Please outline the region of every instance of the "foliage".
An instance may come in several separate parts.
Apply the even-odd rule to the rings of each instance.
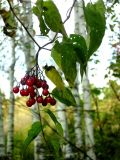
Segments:
[[[33,41],[38,47],[38,51],[36,55],[36,64],[38,64],[38,60],[39,52],[43,49],[50,49],[46,48],[50,43],[54,44],[51,50],[51,56],[57,65],[64,75],[65,79],[68,82],[66,86],[62,77],[54,66],[46,66],[44,67],[47,77],[55,84],[55,88],[53,90],[51,94],[57,99],[61,102],[68,106],[76,107],[76,102],[75,98],[72,93],[71,88],[74,88],[76,78],[78,73],[77,74],[77,69],[76,64],[79,63],[80,65],[80,70],[81,80],[86,71],[87,64],[90,58],[93,54],[99,47],[102,41],[105,31],[106,24],[105,19],[105,8],[104,4],[102,0],[98,0],[95,4],[89,3],[84,7],[84,14],[86,23],[87,33],[87,39],[81,35],[73,34],[67,35],[64,25],[65,20],[63,23],[59,10],[55,4],[52,0],[48,0],[44,1],[42,0],[38,0],[35,4],[32,9],[34,15],[38,18],[41,35],[45,37],[49,37],[49,31],[55,32],[57,37],[58,32],[62,34],[62,39],[54,37],[52,40],[45,44],[41,47],[36,41],[29,31],[27,27],[22,23],[21,19],[17,18],[17,19]],[[63,130],[61,125],[58,121],[55,115],[50,109],[43,109],[43,112],[47,114],[54,123],[54,127],[52,133],[55,131],[55,136],[47,135],[50,140],[48,141],[54,150],[55,158],[59,158],[61,151],[61,139],[65,137],[63,137]],[[18,17],[14,12],[14,7],[13,10],[8,11],[1,9],[0,13],[5,24],[4,32],[7,36],[14,37],[16,32],[16,26],[15,17]],[[41,120],[32,124],[31,128],[28,132],[28,135],[23,143],[22,148],[22,153],[24,157],[26,150],[29,145],[41,132],[44,136],[44,130],[46,126],[50,127],[45,120],[44,123],[45,125],[41,124]],[[95,89],[91,91],[96,95],[96,96],[100,94],[99,90]],[[107,138],[103,141],[108,143],[107,139],[109,134],[106,134]],[[102,142],[99,137],[99,142],[98,140],[97,144]],[[97,151],[98,157],[101,151]],[[41,113],[41,109],[37,112]],[[97,150],[101,149],[99,146]],[[111,148],[115,145],[113,144]],[[105,149],[109,146],[107,145]],[[110,140],[108,144],[111,142]],[[7,31],[10,30],[10,32]],[[104,122],[104,117],[103,120]],[[10,8],[11,9],[11,5]]]

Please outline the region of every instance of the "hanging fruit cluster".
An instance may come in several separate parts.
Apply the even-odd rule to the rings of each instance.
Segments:
[[[36,102],[42,104],[44,106],[46,106],[49,102],[49,104],[54,105],[56,104],[56,100],[53,98],[49,92],[49,87],[46,80],[45,79],[42,72],[39,67],[40,66],[35,67],[37,66],[33,67],[30,71],[28,71],[18,84],[18,85],[13,88],[13,91],[15,94],[20,93],[21,96],[29,96],[29,97],[26,103],[27,106],[30,107],[36,103]]]

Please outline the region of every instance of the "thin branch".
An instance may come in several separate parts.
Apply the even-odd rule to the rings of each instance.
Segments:
[[[112,82],[110,81],[109,80],[110,86],[111,88],[114,93],[114,94],[118,100],[119,101],[120,101],[120,97],[117,92]]]
[[[63,24],[66,23],[66,22],[70,17],[75,4],[77,1],[78,0],[74,0],[72,5],[68,11],[67,12],[68,14],[66,18],[63,23]]]

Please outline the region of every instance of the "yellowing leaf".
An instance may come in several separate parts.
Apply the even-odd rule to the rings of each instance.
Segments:
[[[46,76],[58,87],[63,88],[64,86],[64,84],[61,77],[59,73],[54,66],[47,66],[47,65],[44,67]]]

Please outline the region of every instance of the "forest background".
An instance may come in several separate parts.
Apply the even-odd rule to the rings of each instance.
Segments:
[[[17,160],[26,159],[36,160],[49,159],[81,159],[120,160],[120,155],[119,151],[120,147],[120,89],[119,83],[120,71],[120,37],[119,33],[120,27],[119,16],[120,18],[119,7],[119,1],[105,1],[99,0],[95,2],[80,1],[63,1],[63,3],[54,1],[60,11],[64,23],[60,23],[61,19],[54,6],[48,6],[39,0],[37,2],[4,0],[0,2],[0,34],[1,38],[0,47],[1,52],[0,57],[1,64],[0,67],[1,92],[0,99],[0,159],[13,159]],[[43,95],[44,98],[52,97],[57,102],[46,105],[46,102],[36,103],[32,106],[26,106],[27,98],[21,94],[13,95],[13,88],[22,84],[21,90],[26,88],[22,82],[18,83],[26,73],[26,69],[30,71],[29,74],[36,75],[38,72],[38,78],[46,79],[48,83],[50,95]],[[31,96],[29,92],[30,98],[38,98],[37,89],[35,91],[37,95]],[[64,24],[68,36],[67,38],[66,34],[63,25]],[[41,88],[39,95],[43,94]],[[77,59],[73,56],[72,54],[77,55]],[[57,15],[54,22],[54,14]],[[47,9],[53,10],[49,13]],[[36,67],[39,63],[40,69]],[[60,55],[63,57],[61,61]],[[46,17],[49,17],[50,22]]]

